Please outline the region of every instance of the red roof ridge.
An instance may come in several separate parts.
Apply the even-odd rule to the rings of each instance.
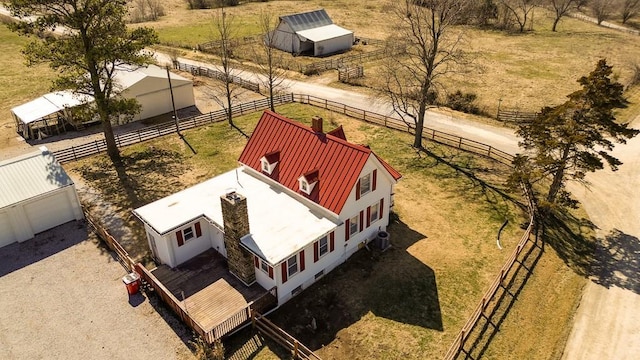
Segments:
[[[317,136],[325,136],[330,137],[331,140],[336,141],[360,151],[367,153],[372,153],[371,149],[365,146],[353,143],[339,137],[330,134],[333,130],[328,133],[316,133],[311,127],[285,117],[282,115],[274,112],[270,110],[265,110],[264,112],[269,114],[292,125],[305,130]]]

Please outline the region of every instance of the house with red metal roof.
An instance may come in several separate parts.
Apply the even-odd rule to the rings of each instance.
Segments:
[[[214,249],[227,259],[229,272],[248,286],[257,283],[265,289],[276,289],[279,306],[316,281],[370,242],[385,234],[393,204],[394,186],[402,176],[368,147],[348,142],[342,127],[324,133],[322,119],[315,116],[310,127],[265,110],[239,159],[240,167],[137,209],[133,213],[144,223],[150,247],[157,261],[173,268],[210,249]]]

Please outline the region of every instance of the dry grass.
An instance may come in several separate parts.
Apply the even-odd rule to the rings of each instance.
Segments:
[[[15,124],[10,112],[10,109],[28,101],[49,91],[55,73],[45,65],[28,68],[20,52],[29,39],[11,32],[4,24],[0,23],[0,77],[2,81],[0,88],[0,149],[8,146],[14,138],[18,136],[15,131]]]
[[[640,56],[637,36],[601,27],[594,24],[567,17],[561,21],[557,32],[550,31],[552,19],[549,12],[543,9],[536,9],[534,16],[534,31],[522,34],[470,28],[459,28],[466,33],[463,48],[474,58],[475,67],[468,75],[451,77],[444,85],[449,92],[459,90],[478,94],[478,106],[487,114],[495,115],[500,98],[504,108],[517,108],[527,111],[538,111],[542,106],[559,104],[564,101],[565,96],[578,88],[577,79],[592,70],[599,58],[606,58],[623,84],[630,79],[632,72],[631,66]],[[393,17],[389,10],[390,3],[385,0],[363,1],[325,0],[321,1],[276,1],[248,3],[240,6],[226,9],[241,24],[238,36],[258,34],[257,19],[262,10],[278,15],[310,10],[324,7],[336,24],[352,30],[359,36],[382,39],[392,32]],[[179,0],[171,0],[176,4],[159,22],[148,24],[159,30],[161,40],[194,45],[216,37],[210,27],[213,10],[188,11]],[[377,63],[365,63],[366,84],[376,84]]]

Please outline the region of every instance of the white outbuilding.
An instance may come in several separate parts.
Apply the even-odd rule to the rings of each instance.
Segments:
[[[283,16],[279,17],[280,21],[273,34],[273,46],[281,50],[295,54],[306,53],[310,53],[314,56],[322,56],[344,51],[351,49],[354,41],[354,35],[352,31],[343,28],[333,23],[331,19],[324,9]]]
[[[36,234],[73,220],[79,220],[83,218],[83,214],[74,183],[46,147],[41,147],[39,151],[4,161],[0,162],[0,248],[15,242],[21,242],[31,239]]]
[[[114,75],[114,79],[123,97],[136,99],[141,106],[141,110],[133,120],[141,120],[168,113],[173,111],[171,91],[173,91],[173,101],[177,110],[195,105],[192,81],[176,74],[170,73],[171,88],[166,70],[155,65],[150,65],[146,67],[136,68],[125,66],[118,68]],[[36,99],[11,109],[16,125],[17,132],[26,139],[31,139],[58,134],[67,130],[69,126],[76,128],[81,127],[84,123],[74,117],[73,109],[93,102],[93,97],[89,95],[78,95],[66,90],[46,94]]]

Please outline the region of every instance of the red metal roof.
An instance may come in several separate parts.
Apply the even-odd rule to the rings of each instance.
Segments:
[[[279,161],[271,175],[263,173],[283,185],[299,194],[308,198],[336,214],[340,213],[364,166],[372,151],[368,148],[350,143],[338,137],[322,133],[316,133],[309,127],[293,121],[283,116],[267,110],[263,114],[240,157],[239,162],[261,173],[260,159],[264,156],[279,150]],[[299,190],[298,179],[302,176],[316,170],[318,182],[309,196]],[[388,164],[376,156],[383,166],[395,180],[399,179],[401,175]]]

